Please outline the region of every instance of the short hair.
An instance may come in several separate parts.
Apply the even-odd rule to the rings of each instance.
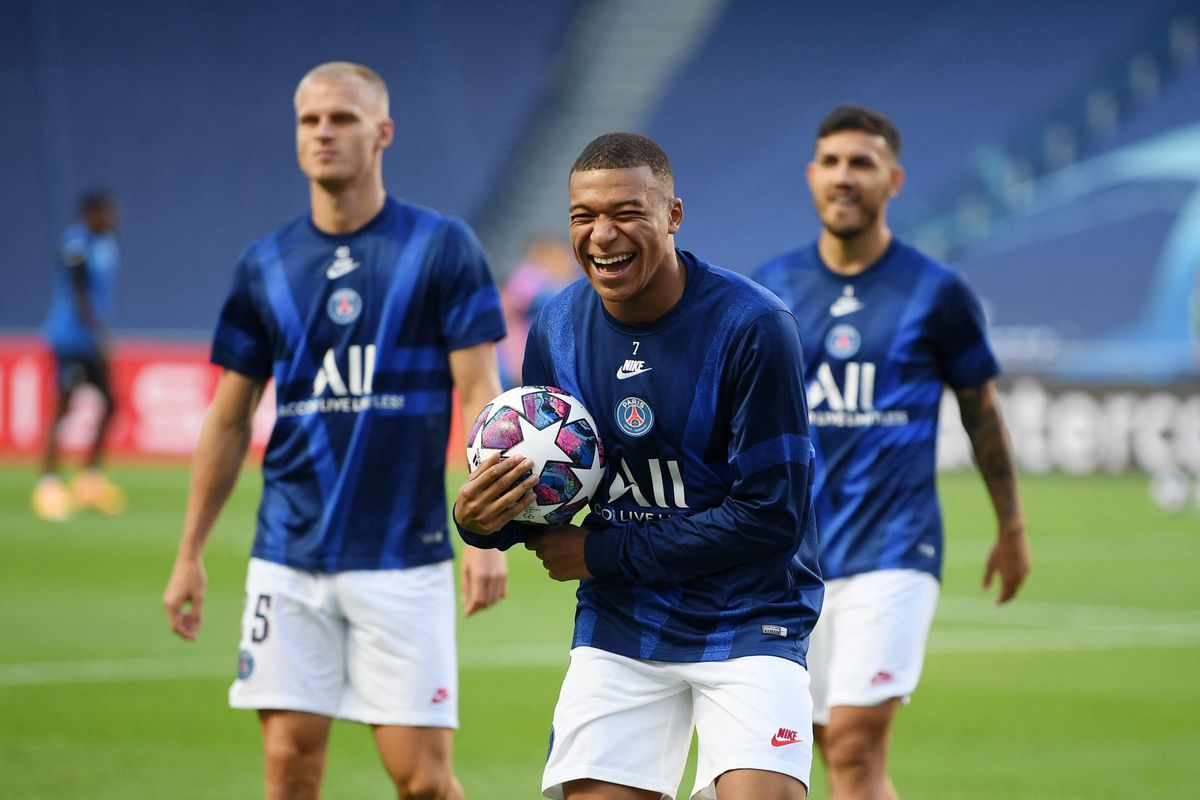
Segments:
[[[116,198],[114,193],[107,189],[93,189],[83,193],[80,197],[78,203],[78,213],[82,215],[113,209],[116,205]]]
[[[334,61],[321,64],[308,71],[298,84],[294,98],[298,97],[300,89],[305,83],[317,81],[342,83],[356,81],[365,86],[380,104],[384,118],[389,115],[389,97],[386,83],[375,71],[363,65],[345,61]]]
[[[674,188],[672,167],[664,150],[653,140],[640,134],[624,132],[605,133],[591,141],[583,150],[572,167],[571,173],[593,170],[633,168],[647,166],[669,195],[673,196]]]
[[[901,150],[901,137],[895,126],[889,118],[880,112],[860,106],[849,104],[837,106],[821,123],[816,134],[818,140],[834,133],[847,130],[860,131],[870,134],[882,136],[891,150],[894,156],[899,157]]]

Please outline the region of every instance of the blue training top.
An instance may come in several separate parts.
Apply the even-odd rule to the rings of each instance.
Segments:
[[[214,336],[211,361],[247,376],[275,380],[277,420],[263,460],[264,485],[252,556],[302,569],[318,571],[405,568],[452,558],[446,523],[444,473],[453,384],[447,354],[504,336],[499,299],[484,255],[473,233],[460,221],[389,197],[380,213],[362,229],[342,236],[322,233],[305,214],[248,248],[238,268]]]
[[[999,373],[999,366],[987,342],[982,305],[958,274],[907,245],[895,239],[878,262],[855,276],[838,276],[823,263],[815,244],[764,264],[755,277],[782,298],[798,319],[809,357],[805,371],[817,455],[816,508],[821,537],[821,567],[826,580],[882,569],[910,568],[941,576],[943,533],[935,480],[936,437],[944,383],[955,389],[978,386]]]
[[[55,352],[61,356],[93,358],[100,354],[94,332],[79,315],[75,294],[76,271],[82,270],[86,294],[93,315],[106,326],[111,323],[114,306],[114,286],[119,266],[119,250],[114,233],[95,234],[81,222],[71,225],[65,232],[60,243],[60,264],[55,273],[50,307],[44,327],[45,334]]]
[[[626,324],[609,315],[586,279],[573,284],[548,303],[530,331],[524,363],[524,383],[556,385],[580,399],[593,415],[608,458],[606,474],[583,525],[592,531],[585,544],[587,567],[594,577],[579,582],[574,643],[649,661],[714,661],[749,655],[774,655],[804,663],[808,639],[823,599],[811,498],[813,458],[803,388],[800,341],[795,320],[779,300],[741,276],[677,252],[687,271],[684,295],[668,313],[647,325]],[[529,526],[511,524],[492,536],[462,536],[477,546],[511,546],[529,532]]]

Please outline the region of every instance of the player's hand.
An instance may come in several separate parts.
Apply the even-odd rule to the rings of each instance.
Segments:
[[[534,502],[535,496],[532,490],[537,481],[537,476],[532,475],[533,461],[527,458],[503,458],[497,453],[484,460],[470,475],[458,492],[454,508],[454,519],[461,529],[477,535],[492,534],[514,519],[519,512]]]
[[[507,595],[508,569],[506,553],[495,549],[481,549],[465,545],[461,555],[461,580],[460,585],[462,602],[466,616],[494,605]]]
[[[589,534],[588,530],[572,525],[566,525],[546,529],[526,538],[525,547],[534,552],[542,562],[552,579],[559,581],[577,580],[592,577],[586,565],[584,542]]]
[[[987,559],[984,578],[982,585],[985,590],[990,588],[994,576],[998,574],[1000,578],[1000,591],[996,601],[998,605],[1008,602],[1015,596],[1023,583],[1030,569],[1030,560],[1026,536],[1023,528],[1001,532]]]
[[[206,576],[202,561],[198,558],[188,558],[180,556],[176,561],[163,596],[163,601],[172,631],[186,640],[195,641],[202,624],[202,613],[206,584]]]

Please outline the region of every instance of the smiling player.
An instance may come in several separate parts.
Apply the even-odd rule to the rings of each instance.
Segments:
[[[938,592],[943,543],[934,472],[939,407],[945,383],[953,389],[999,524],[999,535],[987,562],[984,586],[1000,576],[999,603],[1014,597],[1028,572],[1028,556],[1012,451],[998,406],[994,377],[1000,369],[986,341],[981,304],[957,274],[893,237],[886,221],[887,204],[903,186],[899,135],[887,117],[867,109],[845,105],[834,110],[821,124],[807,177],[823,228],[817,243],[768,263],[758,273],[759,280],[783,299],[797,316],[809,354],[805,374],[817,453],[816,507],[821,543],[821,568],[827,583],[826,603],[813,635],[810,656],[817,744],[827,765],[832,799],[888,800],[897,796],[885,769],[895,710],[916,689]]]
[[[546,304],[530,332],[523,368],[524,383],[557,385],[582,400],[592,413],[609,459],[607,473],[582,527],[535,528],[509,522],[531,499],[528,459],[491,457],[476,469],[459,493],[454,515],[466,542],[505,548],[521,540],[538,554],[552,579],[580,582],[571,662],[555,712],[542,790],[548,798],[646,800],[675,796],[695,724],[700,745],[694,797],[738,800],[805,798],[812,748],[805,652],[822,597],[811,504],[812,461],[796,322],[777,299],[740,275],[710,265],[674,245],[684,215],[667,156],[655,142],[634,133],[601,135],[583,150],[569,176],[571,241],[586,276]]]

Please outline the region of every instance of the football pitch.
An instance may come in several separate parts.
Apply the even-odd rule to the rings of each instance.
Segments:
[[[1129,797],[1194,798],[1200,777],[1200,515],[1193,509],[1169,515],[1150,504],[1145,477],[1025,476],[1022,488],[1031,535],[1033,570],[1023,593],[1009,606],[997,609],[978,585],[993,528],[982,485],[976,474],[942,476],[942,493],[949,539],[945,581],[921,688],[898,718],[891,770],[900,795],[911,800],[1062,800]],[[29,465],[0,465],[0,798],[15,799],[243,798],[261,796],[259,737],[254,714],[227,709],[225,692],[236,670],[237,623],[259,480],[257,470],[247,470],[208,547],[209,591],[201,640],[190,644],[170,636],[159,600],[173,557],[186,495],[187,469],[171,466],[117,468],[113,473],[130,494],[130,509],[120,518],[81,516],[64,525],[37,521],[27,508],[34,475]],[[470,799],[537,798],[551,712],[566,661],[572,620],[573,587],[550,582],[529,552],[513,551],[511,596],[498,607],[460,622],[462,728],[456,740],[455,766]],[[394,798],[365,727],[337,725],[323,795],[329,798]],[[811,797],[826,797],[821,769],[815,766]]]

